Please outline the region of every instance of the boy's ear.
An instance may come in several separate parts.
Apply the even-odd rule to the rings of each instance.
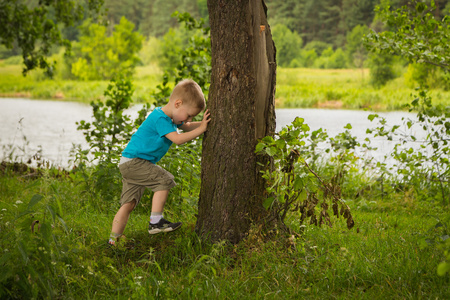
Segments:
[[[174,106],[177,108],[179,108],[182,104],[183,103],[181,99],[176,99],[178,100],[175,100]]]

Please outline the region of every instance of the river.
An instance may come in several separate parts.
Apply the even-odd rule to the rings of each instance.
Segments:
[[[83,148],[87,146],[82,133],[77,130],[76,122],[82,120],[91,120],[92,108],[87,104],[67,101],[35,100],[16,98],[0,98],[0,161],[9,157],[17,161],[25,162],[31,157],[38,152],[43,159],[49,161],[54,165],[65,167],[69,166],[69,154],[74,144],[81,144]],[[350,132],[361,141],[366,137],[366,129],[376,127],[374,123],[370,122],[367,117],[372,112],[353,110],[305,109],[276,109],[277,130],[291,123],[297,116],[302,117],[312,130],[323,128],[332,136],[343,131],[346,124],[350,123],[353,128]],[[389,124],[401,124],[401,118],[414,118],[413,114],[405,112],[386,112],[377,114],[386,118]],[[392,149],[392,143],[388,142],[383,138],[378,138],[371,141],[379,148],[373,155],[380,158],[386,153]],[[139,106],[135,106],[127,112],[134,117]]]

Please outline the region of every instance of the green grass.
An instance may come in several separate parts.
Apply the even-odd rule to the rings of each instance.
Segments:
[[[268,238],[255,227],[244,241],[235,246],[224,243],[210,244],[201,240],[194,232],[195,218],[192,203],[168,202],[166,213],[169,218],[184,222],[182,229],[171,234],[151,236],[146,232],[149,213],[149,203],[143,203],[133,213],[126,229],[126,240],[115,250],[105,246],[117,204],[89,194],[85,183],[74,175],[61,174],[55,171],[34,178],[28,174],[17,174],[7,168],[0,174],[0,237],[1,253],[0,298],[11,296],[77,299],[344,299],[446,299],[450,297],[450,276],[439,277],[436,272],[437,264],[443,260],[443,253],[434,237],[440,236],[442,228],[435,228],[438,219],[446,215],[442,208],[433,203],[419,202],[406,196],[398,195],[388,199],[373,201],[349,201],[356,224],[353,230],[347,230],[341,219],[332,228],[307,226],[302,232],[294,214],[288,217],[287,223],[295,233],[288,235],[282,233]],[[30,208],[28,214],[24,214],[34,194],[42,195],[43,199]],[[40,220],[41,228],[31,233],[32,220]],[[57,214],[65,223],[65,229]]]
[[[390,82],[385,86],[379,89],[375,88],[369,84],[369,70],[352,69],[336,70],[312,69],[296,69],[278,68],[277,75],[276,100],[277,107],[291,108],[298,107],[334,108],[388,110],[396,110],[403,109],[404,105],[410,103],[414,98],[410,95],[415,92],[414,89],[407,87],[404,82],[404,78],[400,77]],[[446,91],[438,89],[434,89],[429,93],[435,103],[447,104],[450,100],[450,91]]]
[[[103,94],[109,82],[107,81],[96,81],[52,80],[43,78],[41,71],[33,71],[25,77],[21,74],[22,67],[14,64],[7,66],[0,66],[0,96],[5,97],[26,97],[40,99],[73,100],[88,103],[99,98],[103,98]],[[151,93],[161,81],[162,73],[156,66],[151,65],[144,67],[138,67],[133,82],[135,88],[135,92],[133,96],[135,102],[146,102],[151,101]]]
[[[403,77],[399,77],[380,89],[376,89],[369,84],[369,70],[352,69],[338,70],[277,68],[276,104],[278,108],[295,108],[304,107],[360,109],[389,110],[402,110],[404,105],[411,102],[413,98],[414,89],[406,87]],[[42,99],[62,99],[88,102],[103,97],[103,93],[108,85],[108,81],[91,81],[87,82],[68,80],[52,80],[44,79],[40,71],[35,71],[26,77],[21,76],[21,67],[16,65],[0,65],[0,97],[26,97]],[[150,94],[161,81],[162,71],[155,65],[137,67],[133,82],[135,86],[134,101],[139,102],[145,102],[152,101]],[[450,98],[450,91],[435,89],[429,93],[435,103],[449,104]]]

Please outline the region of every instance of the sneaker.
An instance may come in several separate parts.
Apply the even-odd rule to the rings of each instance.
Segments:
[[[176,230],[180,228],[182,224],[181,222],[173,223],[172,223],[168,221],[163,218],[161,218],[161,219],[158,223],[154,224],[149,223],[149,231],[148,229],[149,234],[155,234],[163,232],[170,232]]]

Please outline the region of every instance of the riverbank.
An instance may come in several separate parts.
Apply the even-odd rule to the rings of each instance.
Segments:
[[[376,89],[369,84],[369,71],[357,69],[331,70],[316,69],[299,69],[277,68],[276,108],[320,108],[343,109],[366,109],[380,111],[404,110],[404,105],[410,103],[414,98],[415,90],[406,86],[403,77],[395,79],[382,88]],[[101,97],[108,84],[108,81],[96,81],[52,80],[44,79],[39,72],[34,72],[24,78],[21,73],[21,66],[0,66],[0,97],[24,97],[36,99],[50,99],[76,101],[88,103]],[[153,102],[151,94],[162,81],[162,71],[154,65],[137,67],[133,83],[135,87],[134,99],[135,103]],[[443,104],[450,103],[450,91],[436,89],[429,91],[434,104]]]

